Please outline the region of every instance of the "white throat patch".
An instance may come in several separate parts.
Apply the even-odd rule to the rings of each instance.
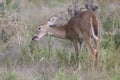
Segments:
[[[48,35],[53,35],[53,33],[52,32],[48,32]]]

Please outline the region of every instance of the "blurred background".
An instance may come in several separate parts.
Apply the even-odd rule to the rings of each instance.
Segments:
[[[36,30],[38,26],[38,25],[45,24],[52,16],[57,15],[59,18],[57,25],[65,24],[67,22],[65,18],[70,19],[70,16],[68,16],[67,8],[71,5],[74,0],[0,0],[0,80],[120,80],[120,26],[120,0],[93,0],[95,4],[99,6],[98,10],[98,14],[100,15],[102,25],[101,32],[101,39],[99,57],[100,55],[99,72],[97,74],[90,71],[89,60],[89,50],[88,52],[85,46],[81,55],[80,53],[79,59],[80,57],[79,65],[76,69],[76,62],[75,58],[74,49],[70,41],[56,38],[54,37],[47,36],[36,42],[31,41],[31,39]],[[84,6],[87,2],[87,0],[78,0],[78,4],[80,8],[84,7]],[[67,54],[71,52],[71,55]]]

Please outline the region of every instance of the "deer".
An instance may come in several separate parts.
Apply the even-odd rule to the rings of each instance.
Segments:
[[[83,11],[72,17],[70,19],[66,24],[59,26],[58,26],[54,23],[57,21],[58,17],[56,16],[54,16],[45,24],[38,26],[38,28],[34,35],[33,34],[32,40],[37,41],[46,35],[53,36],[59,38],[70,40],[73,44],[77,58],[79,55],[79,50],[82,50],[84,42],[90,51],[90,65],[93,70],[93,67],[97,67],[98,68],[99,57],[98,55],[99,49],[100,33],[100,20],[99,16],[93,11],[88,9],[85,11]],[[91,42],[91,36],[94,40],[95,44],[95,48],[94,48],[92,43]]]

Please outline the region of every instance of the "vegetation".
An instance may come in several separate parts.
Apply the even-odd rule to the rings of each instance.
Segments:
[[[118,5],[119,1],[120,0],[114,0],[113,2],[108,0],[94,0],[98,5],[99,3],[100,10],[101,8],[100,13],[102,21],[101,38],[100,46],[100,50],[99,54],[100,58],[99,68],[99,72],[92,72],[90,71],[89,62],[90,64],[89,57],[89,51],[85,48],[84,48],[82,53],[79,57],[80,59],[78,63],[79,64],[78,66],[75,58],[74,49],[71,45],[69,41],[56,38],[48,36],[45,37],[38,42],[31,41],[31,38],[37,28],[38,25],[43,24],[47,21],[48,21],[51,16],[56,15],[63,15],[63,17],[65,17],[67,7],[71,4],[70,0],[50,0],[52,1],[46,0],[2,0],[4,1],[0,1],[0,80],[120,80],[120,26],[120,9],[119,11],[120,6]],[[85,1],[87,0],[79,0],[81,6],[84,6]],[[61,12],[65,12],[65,13],[61,13]],[[68,51],[68,47],[70,47],[69,49]]]

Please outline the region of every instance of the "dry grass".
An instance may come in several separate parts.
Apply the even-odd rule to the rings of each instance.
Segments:
[[[55,38],[47,36],[42,39],[37,43],[31,41],[31,38],[34,33],[36,29],[38,24],[42,24],[48,21],[48,19],[52,16],[57,14],[59,16],[65,14],[67,14],[67,12],[61,14],[61,11],[66,11],[66,9],[70,3],[68,0],[59,0],[61,1],[52,0],[50,3],[49,0],[31,0],[31,2],[28,2],[28,0],[21,0],[20,8],[20,12],[16,12],[15,10],[11,9],[6,9],[5,15],[9,15],[1,19],[2,24],[0,24],[0,27],[5,29],[6,34],[9,34],[9,38],[8,42],[2,43],[4,42],[1,43],[0,50],[0,80],[118,80],[120,79],[119,74],[120,76],[120,55],[119,53],[120,49],[115,49],[114,39],[110,32],[103,33],[103,34],[100,47],[100,57],[99,72],[92,72],[90,71],[89,62],[89,52],[84,49],[82,54],[80,55],[80,59],[78,67],[76,67],[77,65],[76,64],[74,50],[72,46],[70,50],[71,55],[68,55],[67,47],[71,46],[70,42],[68,41]],[[97,1],[100,2],[101,8],[101,12],[103,25],[103,29],[109,24],[114,30],[120,24],[120,20],[116,19],[119,23],[114,23],[114,17],[116,18],[116,17],[120,18],[119,11],[119,7],[117,6],[111,8],[108,4],[106,5],[105,3],[110,1]],[[116,10],[115,14],[111,15],[111,19],[114,24],[107,22],[106,22],[108,17],[109,19],[109,14],[110,14]],[[86,2],[80,0],[81,4],[82,3]],[[58,46],[56,48],[56,45],[60,45]],[[12,5],[14,2],[10,4]],[[12,35],[12,31],[14,32]]]

